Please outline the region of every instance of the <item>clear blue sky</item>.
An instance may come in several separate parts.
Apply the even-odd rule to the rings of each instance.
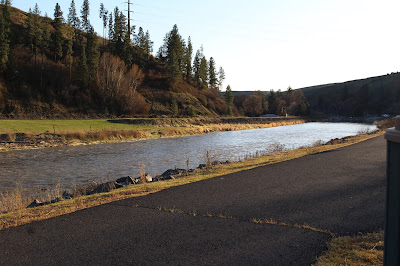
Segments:
[[[134,25],[140,26],[149,31],[154,44],[154,54],[159,49],[166,34],[176,23],[182,36],[186,41],[190,34],[195,51],[203,44],[206,58],[213,57],[218,67],[222,66],[226,73],[225,86],[230,84],[233,90],[284,90],[289,86],[295,88],[370,77],[400,71],[400,0],[250,0],[246,1],[226,0],[206,0],[198,1],[176,0],[133,0]],[[99,7],[102,2],[108,10],[113,10],[116,5],[122,10],[127,9],[127,0],[106,1],[90,0],[91,15],[90,19],[99,35],[102,35],[102,24],[99,18]],[[46,12],[52,18],[56,1],[38,0],[38,4],[43,16]],[[13,6],[26,11],[35,6],[35,1],[12,0]],[[70,0],[58,1],[66,19]],[[75,0],[78,12],[84,0]]]

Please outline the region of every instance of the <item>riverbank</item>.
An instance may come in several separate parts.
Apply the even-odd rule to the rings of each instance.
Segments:
[[[16,226],[73,212],[78,210],[103,204],[110,202],[132,197],[135,197],[157,192],[164,189],[232,173],[238,172],[262,166],[276,163],[302,157],[309,154],[313,154],[335,149],[361,142],[366,140],[383,134],[383,132],[379,133],[360,135],[344,138],[340,140],[331,141],[326,144],[310,147],[305,147],[289,151],[281,151],[266,155],[238,162],[234,162],[227,164],[223,164],[213,165],[187,175],[183,175],[178,178],[149,183],[145,182],[109,191],[111,192],[81,196],[32,209],[24,208],[30,204],[35,196],[31,195],[28,196],[23,194],[23,189],[18,187],[4,195],[1,195],[0,202],[3,207],[2,212],[8,204],[8,213],[0,215],[0,230],[10,227]],[[54,189],[53,194],[46,194],[47,200],[49,201],[62,194],[59,186]]]
[[[304,119],[296,118],[275,117],[271,118],[264,117],[250,118],[243,117],[237,118],[207,118],[198,117],[194,118],[145,118],[123,119],[101,120],[0,120],[0,151],[5,151],[19,149],[32,149],[52,147],[84,145],[151,139],[204,134],[214,132],[243,130],[250,129],[266,128],[298,124],[308,122]]]

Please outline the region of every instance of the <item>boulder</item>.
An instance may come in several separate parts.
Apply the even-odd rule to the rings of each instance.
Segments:
[[[207,167],[207,165],[205,164],[198,164],[200,165],[196,168],[201,169],[203,169]]]
[[[108,182],[101,184],[97,187],[91,191],[86,194],[90,195],[100,193],[110,192],[112,190],[116,189],[115,183],[113,182]]]
[[[131,185],[129,184],[134,184],[136,183],[134,179],[132,177],[128,176],[126,177],[122,177],[116,180],[116,183],[118,183],[124,186]]]
[[[62,201],[63,199],[59,197],[57,197],[57,198],[50,201],[50,203],[54,203]]]
[[[147,183],[154,182],[157,180],[152,181],[154,180],[153,179],[150,175],[146,173],[145,176],[146,181]]]
[[[68,191],[64,191],[62,195],[62,198],[67,199],[65,200],[72,199],[73,198],[73,194],[69,193]]]
[[[162,175],[157,179],[162,180],[167,180],[174,179],[176,178],[172,175]]]
[[[40,200],[35,199],[34,201],[27,206],[27,208],[32,208],[42,206],[45,204],[39,201]]]
[[[187,172],[187,170],[183,169],[169,169],[163,173],[162,176],[167,177],[165,176],[178,175],[186,174]]]

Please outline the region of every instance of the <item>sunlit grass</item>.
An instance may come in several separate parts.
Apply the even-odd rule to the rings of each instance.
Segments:
[[[328,245],[328,249],[322,256],[318,258],[316,265],[320,266],[321,265],[383,265],[384,236],[384,232],[379,232],[377,233],[372,233],[364,235],[349,237],[342,237],[334,238]]]
[[[113,130],[127,130],[138,129],[136,130],[154,129],[156,126],[148,125],[137,125],[118,123],[112,123],[105,119],[97,119],[95,120],[0,120],[0,134],[7,133],[16,133],[20,132],[32,134],[38,134],[46,132],[61,134],[77,132],[83,131],[84,132],[96,131]]]

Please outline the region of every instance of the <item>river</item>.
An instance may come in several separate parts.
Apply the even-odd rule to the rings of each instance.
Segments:
[[[257,129],[238,131],[220,132],[201,135],[172,138],[166,138],[118,143],[81,146],[12,151],[0,153],[0,192],[4,192],[19,183],[25,189],[43,189],[54,188],[56,184],[60,183],[62,188],[67,189],[74,185],[83,185],[93,181],[100,182],[112,180],[126,175],[138,176],[141,169],[152,175],[160,174],[165,170],[176,167],[186,169],[188,159],[190,168],[194,168],[206,161],[207,150],[212,160],[242,160],[247,154],[268,153],[274,147],[282,146],[286,149],[294,149],[304,146],[309,146],[318,141],[326,142],[332,139],[355,135],[361,131],[377,129],[372,125],[348,123],[317,123],[310,123],[262,129]]]

